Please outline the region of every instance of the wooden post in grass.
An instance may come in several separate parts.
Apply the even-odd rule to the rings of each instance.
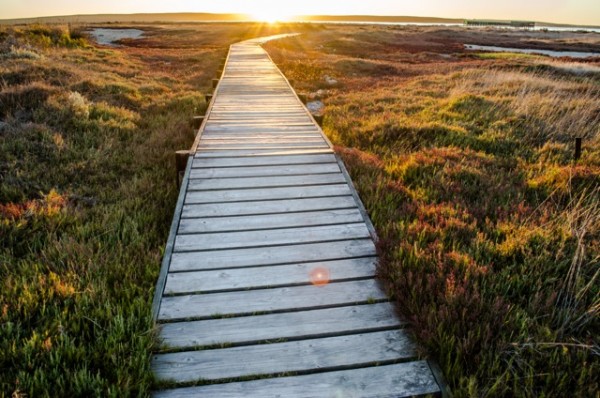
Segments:
[[[314,118],[318,125],[321,127],[323,126],[323,119],[324,115],[313,115]]]
[[[575,137],[575,149],[574,158],[575,160],[579,160],[581,156],[582,148],[582,139],[581,137],[577,137],[576,139]]]
[[[204,116],[194,116],[192,120],[193,129],[197,131],[200,127],[204,119]]]
[[[212,85],[213,89],[216,88],[219,83],[220,79],[216,78],[217,79],[212,79]]]
[[[205,96],[205,100],[208,104],[212,99],[213,95],[212,94],[208,94],[206,95]]]
[[[175,154],[176,178],[177,187],[180,188],[181,182],[183,178],[184,173],[187,166],[188,159],[192,151],[186,150],[178,150]]]
[[[302,103],[305,104],[307,103],[307,95],[305,94],[298,94],[298,96]]]
[[[288,79],[289,84],[293,86],[295,84],[295,80],[291,79]]]

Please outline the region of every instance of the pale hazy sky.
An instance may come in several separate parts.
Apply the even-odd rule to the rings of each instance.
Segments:
[[[577,24],[600,25],[600,0],[298,0],[292,1],[278,0],[106,0],[0,0],[0,19],[28,17],[85,14],[114,13],[200,12],[225,13],[247,13],[273,16],[305,14],[353,14],[423,16],[458,18],[476,18],[526,20]]]

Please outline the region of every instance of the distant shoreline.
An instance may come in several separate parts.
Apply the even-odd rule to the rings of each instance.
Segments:
[[[54,24],[75,23],[212,23],[235,22],[242,23],[257,22],[247,15],[243,14],[182,13],[137,13],[133,14],[106,14],[51,16],[43,17],[5,19],[0,19],[0,25],[16,25],[38,23]],[[317,23],[389,23],[442,24],[453,24],[462,25],[465,19],[461,18],[450,18],[403,16],[352,15],[301,15],[293,17],[288,21],[281,22],[298,23],[306,22]],[[600,26],[567,24],[540,22],[536,21],[536,27],[560,27],[578,29],[598,29]]]

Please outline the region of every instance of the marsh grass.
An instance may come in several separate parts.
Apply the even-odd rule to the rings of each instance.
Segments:
[[[151,302],[177,194],[174,176],[174,151],[190,147],[195,135],[189,124],[192,116],[203,114],[206,106],[204,99],[221,58],[225,56],[229,43],[286,29],[244,24],[226,25],[197,25],[183,27],[175,25],[147,27],[149,40],[116,49],[95,47],[86,40],[83,27],[76,33],[60,26],[27,26],[0,30],[0,251],[0,396],[24,397],[89,396],[147,396],[153,382],[150,366],[150,353],[158,347],[151,317]]]
[[[315,32],[267,44],[269,51],[286,75],[293,77],[302,90],[318,90],[325,73],[338,79],[342,87],[327,92],[324,130],[341,154],[380,237],[380,276],[418,340],[440,366],[456,397],[596,396],[600,388],[599,324],[600,198],[600,93],[596,63],[551,62],[542,57],[491,57],[457,52],[438,57],[439,42],[449,41],[447,29],[423,28],[420,36],[411,28],[360,28],[330,27],[328,32]],[[584,137],[584,153],[579,161],[573,160],[574,137]],[[395,73],[378,74],[374,65],[384,64]],[[421,52],[415,52],[413,43],[423,43]],[[299,60],[310,67],[304,73]],[[374,41],[386,45],[371,46]]]

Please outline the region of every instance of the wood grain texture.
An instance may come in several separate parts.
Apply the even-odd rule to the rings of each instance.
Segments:
[[[307,211],[327,210],[355,208],[356,204],[353,197],[347,196],[314,198],[260,201],[248,202],[239,202],[184,205],[182,212],[182,218],[217,217],[259,214],[268,214]]]
[[[279,339],[300,339],[326,337],[336,335],[359,333],[396,328],[400,328],[403,324],[395,315],[389,302],[380,303],[284,313],[251,316],[186,322],[166,323],[160,325],[160,338],[164,346],[168,348],[185,348],[226,344],[250,344]]]
[[[326,226],[304,227],[254,231],[243,231],[216,233],[178,235],[175,241],[174,252],[191,251],[202,251],[256,247],[263,247],[305,243],[323,242],[339,240],[366,238],[370,236],[367,228],[362,222],[353,224],[346,224]]]
[[[213,218],[203,218],[181,219],[178,231],[179,234],[203,233],[218,232],[239,231],[283,228],[354,223],[364,221],[362,214],[357,208],[351,209],[332,210],[292,213],[225,217]]]
[[[181,398],[200,397],[223,398],[320,398],[327,397],[362,398],[391,398],[423,396],[439,392],[439,388],[429,369],[426,361],[415,361],[407,363],[403,363],[298,376],[294,376],[196,387],[159,391],[152,395],[156,398]]]
[[[342,173],[329,173],[327,174],[321,174],[294,176],[282,176],[250,177],[219,179],[195,179],[189,181],[188,191],[205,190],[219,190],[245,188],[293,187],[297,187],[309,185],[316,185],[345,183]]]
[[[284,176],[318,174],[335,173],[340,173],[337,163],[327,163],[325,164],[290,165],[268,166],[243,167],[206,168],[204,169],[193,168],[190,175],[190,179],[205,178],[228,178],[251,177],[261,177]]]
[[[198,147],[194,156],[197,159],[209,158],[232,157],[264,156],[296,155],[304,154],[333,153],[332,148],[311,148],[307,149],[299,148],[277,149],[259,149],[237,150],[215,149],[206,149],[202,147]]]
[[[332,154],[311,154],[307,155],[267,156],[262,156],[227,158],[228,157],[201,159],[194,159],[192,166],[194,168],[240,167],[278,165],[303,164],[328,163],[336,163],[336,157]]]
[[[375,257],[318,262],[235,269],[171,273],[168,276],[165,288],[165,294],[197,293],[207,293],[217,291],[250,289],[307,284],[325,281],[336,281],[360,278],[374,277],[377,261]]]
[[[203,252],[172,253],[170,272],[176,272],[198,270],[237,268],[253,266],[262,266],[303,262],[311,262],[371,256],[376,255],[376,249],[371,239],[356,239],[344,241],[319,243],[259,248],[252,248]]]
[[[303,286],[208,294],[175,296],[164,296],[161,305],[158,320],[165,321],[210,318],[216,316],[246,315],[258,312],[266,312],[322,308],[345,305],[362,304],[376,300],[385,300],[386,296],[375,281],[371,280],[333,283],[322,286]]]
[[[332,196],[342,196],[353,194],[347,184],[337,184],[335,185],[317,185],[298,187],[278,187],[268,188],[246,189],[193,192],[189,192],[186,196],[186,204],[218,203],[242,201],[272,200],[291,199],[312,198]]]
[[[415,346],[403,330],[367,333],[262,345],[177,353],[161,354],[153,356],[152,367],[156,376],[161,380],[175,380],[179,382],[190,382],[198,380],[215,380],[247,376],[293,372],[333,370],[343,367],[358,367],[388,361],[405,360],[415,357]]]

